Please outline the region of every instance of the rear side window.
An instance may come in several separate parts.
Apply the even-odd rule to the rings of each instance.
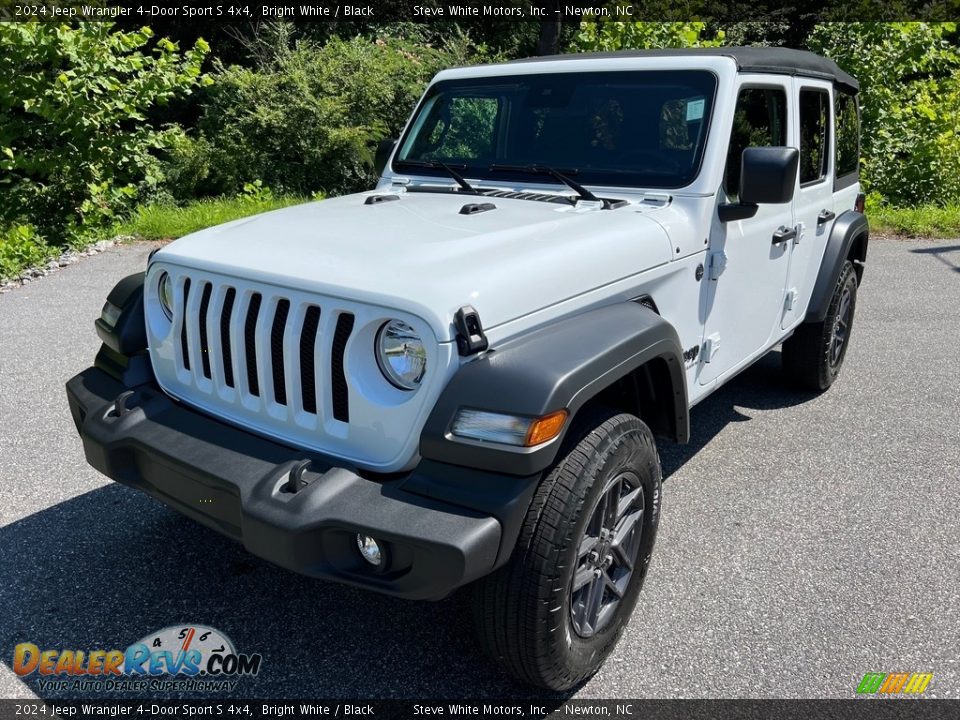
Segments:
[[[729,197],[738,195],[740,185],[741,159],[744,148],[754,146],[782,146],[786,145],[787,129],[787,98],[784,89],[764,88],[746,88],[740,91],[737,101],[724,178],[724,188]]]
[[[836,176],[839,178],[857,173],[859,160],[860,121],[856,97],[838,90],[835,95],[836,139],[836,150],[835,154]]]
[[[811,89],[801,89],[799,96],[800,157],[800,185],[820,182],[827,177],[829,158],[829,134],[830,120],[829,95],[825,90]]]

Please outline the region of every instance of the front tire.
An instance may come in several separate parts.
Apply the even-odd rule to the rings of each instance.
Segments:
[[[783,367],[789,379],[801,387],[816,392],[822,392],[831,386],[839,374],[848,348],[853,325],[857,294],[857,279],[853,265],[849,260],[844,263],[825,318],[823,322],[801,324],[793,335],[783,343],[782,352]]]
[[[601,408],[588,414],[570,431],[574,439],[541,484],[530,506],[510,563],[475,585],[473,604],[474,621],[483,648],[509,673],[525,682],[560,692],[574,687],[594,674],[613,650],[630,617],[647,572],[659,522],[661,499],[661,466],[651,431],[638,417]]]

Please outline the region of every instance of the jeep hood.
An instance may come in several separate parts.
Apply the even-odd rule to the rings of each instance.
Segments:
[[[168,245],[154,257],[159,261],[410,312],[431,324],[440,342],[454,339],[453,316],[462,305],[475,306],[487,330],[670,261],[673,252],[664,229],[650,216],[658,211],[637,204],[609,210],[522,199],[481,197],[439,192],[399,192],[399,199],[366,205],[368,196],[386,194],[382,191],[356,194],[287,208],[236,221],[189,235]],[[493,202],[495,209],[473,214],[460,213],[465,204]]]

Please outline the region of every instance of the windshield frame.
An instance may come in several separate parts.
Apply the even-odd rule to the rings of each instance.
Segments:
[[[425,177],[431,180],[450,180],[450,175],[441,169],[406,165],[400,155],[427,119],[427,111],[437,95],[452,88],[488,85],[492,87],[515,82],[522,83],[533,77],[555,77],[575,75],[635,75],[648,73],[663,75],[670,73],[691,74],[695,73],[710,77],[712,84],[706,92],[705,119],[702,130],[702,140],[690,168],[690,174],[676,184],[664,182],[630,182],[618,181],[616,169],[600,170],[609,175],[601,181],[575,173],[572,177],[585,185],[597,188],[614,188],[626,190],[678,190],[689,187],[700,179],[711,138],[716,114],[720,77],[714,69],[705,67],[663,67],[641,68],[634,67],[536,73],[506,73],[442,79],[432,82],[421,98],[396,144],[387,169],[395,176],[414,177]],[[527,177],[515,172],[490,171],[487,163],[471,165],[452,159],[443,159],[479,185],[488,184],[514,186],[563,184],[548,177]],[[624,175],[640,178],[640,174],[621,171]],[[508,163],[512,158],[505,158],[496,164]],[[562,172],[564,167],[556,166]]]

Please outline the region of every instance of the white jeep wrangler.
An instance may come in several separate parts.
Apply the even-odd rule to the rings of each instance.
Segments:
[[[243,543],[252,553],[295,571],[406,598],[437,599],[471,583],[478,634],[489,653],[517,678],[557,690],[570,689],[599,669],[628,622],[650,562],[661,510],[661,469],[654,436],[681,443],[688,439],[688,409],[780,343],[787,377],[820,392],[836,379],[847,348],[869,235],[858,184],[859,126],[856,81],[826,58],[787,49],[728,48],[565,56],[443,71],[430,84],[399,141],[380,147],[381,182],[372,191],[284,209],[198,232],[154,253],[145,272],[125,279],[111,293],[96,326],[103,341],[96,363],[66,384],[71,408],[89,462],[98,470]]]

